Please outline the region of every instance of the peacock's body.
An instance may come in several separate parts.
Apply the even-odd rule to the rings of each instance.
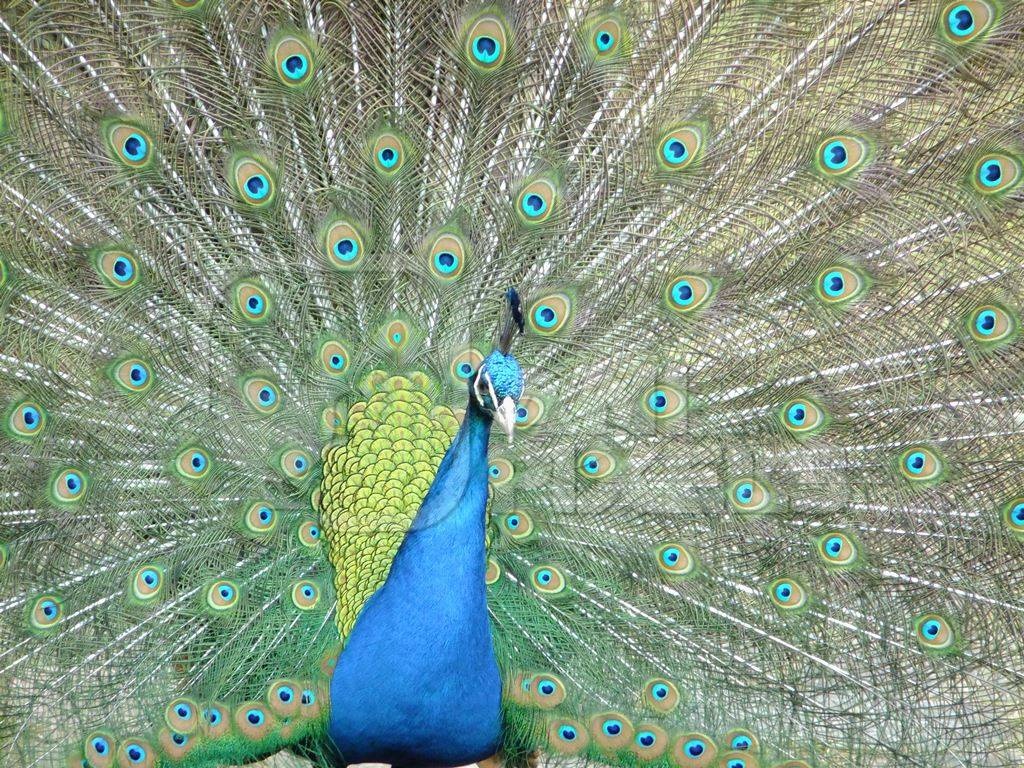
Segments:
[[[283,751],[323,768],[359,761],[442,767],[497,756],[510,764],[562,759],[656,768],[999,767],[1024,763],[1024,345],[1019,334],[1024,301],[1024,5],[1010,0],[509,1],[480,5],[423,0],[11,0],[0,12],[0,765],[90,768],[242,765]]]

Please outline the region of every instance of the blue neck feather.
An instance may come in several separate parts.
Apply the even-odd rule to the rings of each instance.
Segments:
[[[393,562],[387,581],[367,602],[347,640],[332,679],[329,734],[347,762],[383,762],[405,766],[448,766],[469,764],[497,752],[500,741],[500,677],[494,655],[486,602],[485,512],[487,496],[487,447],[492,417],[480,410],[471,397],[464,422],[442,461],[418,513]]]

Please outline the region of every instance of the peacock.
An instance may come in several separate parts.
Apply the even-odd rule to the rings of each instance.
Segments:
[[[1024,2],[1002,0],[6,0],[0,7],[0,761],[11,768],[210,768],[258,763],[325,768],[375,761],[402,768],[600,764],[625,768],[1000,768],[1024,763]]]

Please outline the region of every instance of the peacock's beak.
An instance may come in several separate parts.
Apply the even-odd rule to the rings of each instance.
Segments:
[[[514,428],[516,419],[516,405],[511,397],[505,397],[500,403],[495,413],[495,419],[507,436],[509,445],[511,445],[513,441]]]

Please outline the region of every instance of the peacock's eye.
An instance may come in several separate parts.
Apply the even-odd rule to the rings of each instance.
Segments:
[[[291,87],[299,86],[306,82],[312,70],[312,52],[307,44],[295,36],[289,35],[279,40],[273,51],[273,58],[279,79],[285,85]]]
[[[505,57],[507,42],[506,28],[502,19],[496,15],[488,15],[480,18],[470,27],[466,40],[466,48],[469,60],[476,68],[485,71],[489,71],[499,67]]]
[[[907,479],[914,483],[922,483],[940,478],[943,471],[943,463],[941,458],[934,450],[924,446],[909,448],[902,454],[899,465],[902,472]]]
[[[947,40],[956,44],[962,44],[975,39],[985,33],[991,26],[995,19],[995,13],[991,4],[982,0],[969,0],[965,2],[953,2],[946,5],[942,13],[942,30]]]
[[[374,159],[377,169],[387,175],[397,172],[405,163],[405,146],[402,141],[396,134],[384,133],[378,137],[374,145],[373,152]]]
[[[658,144],[657,157],[658,161],[666,171],[678,171],[690,165],[700,151],[702,143],[702,132],[695,126],[682,126],[663,135]]]
[[[772,600],[781,610],[792,610],[802,608],[807,602],[807,593],[799,583],[791,579],[779,579],[772,583],[770,590]]]
[[[839,176],[847,174],[859,167],[866,159],[868,151],[864,141],[854,136],[840,135],[825,139],[819,146],[817,158],[819,166],[824,173],[831,176]]]
[[[704,753],[706,749],[706,745],[702,740],[696,739],[690,739],[684,746],[684,752],[691,757],[698,757]]]
[[[714,289],[712,283],[706,278],[695,275],[677,275],[666,284],[665,293],[665,301],[668,308],[675,312],[683,314],[689,313],[706,304],[713,294]]]

